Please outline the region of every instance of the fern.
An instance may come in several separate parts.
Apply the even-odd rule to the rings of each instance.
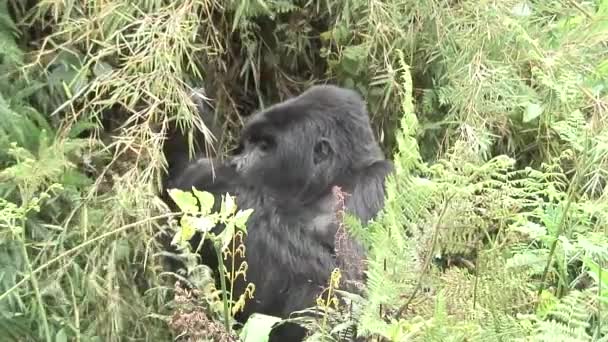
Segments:
[[[546,319],[542,320],[535,318],[531,318],[533,329],[530,340],[535,341],[592,341],[591,337],[587,332],[589,325],[589,320],[594,310],[590,305],[588,293],[576,291],[573,292],[556,303],[548,313]]]
[[[387,183],[386,209],[364,231],[358,224],[353,228],[371,248],[368,275],[367,298],[360,319],[360,333],[365,336],[377,335],[393,340],[415,339],[430,340],[485,340],[489,337],[499,338],[545,340],[549,338],[587,340],[592,317],[590,305],[569,288],[573,280],[571,271],[574,266],[581,272],[581,254],[604,258],[598,248],[605,240],[601,238],[593,243],[583,237],[606,229],[598,227],[598,204],[585,201],[570,200],[569,210],[563,204],[569,197],[572,185],[561,165],[573,155],[568,151],[539,170],[531,168],[515,170],[515,160],[504,156],[498,156],[484,162],[472,144],[456,143],[448,153],[431,166],[423,164],[412,136],[417,126],[410,104],[408,81],[404,83],[402,130],[397,136],[399,149],[395,156],[396,173]],[[534,313],[538,279],[544,272],[556,235],[558,239],[556,257],[550,264],[548,280],[556,285],[559,296],[537,316],[531,315],[533,321],[517,320],[516,313]],[[429,261],[435,258],[451,259],[459,256],[465,258],[463,270],[449,269],[440,274]],[[576,127],[579,117],[571,120],[568,126]],[[433,301],[427,292],[441,294]],[[415,173],[428,175],[428,179],[416,178]],[[401,72],[408,77],[407,67],[402,67]],[[455,319],[460,324],[450,325]]]
[[[229,8],[235,10],[235,15],[233,27],[239,26],[239,21],[241,18],[244,20],[252,19],[261,15],[266,15],[273,17],[277,14],[282,14],[291,12],[297,10],[299,7],[295,5],[292,0],[264,0],[260,1],[235,1],[231,2]]]
[[[585,118],[580,110],[575,110],[567,116],[565,120],[561,120],[554,123],[552,127],[562,139],[569,143],[578,153],[583,152],[585,141],[584,143],[585,135],[584,128],[586,124]]]
[[[411,176],[410,172],[416,169],[420,164],[420,160],[416,141],[413,136],[416,131],[417,121],[411,109],[411,87],[409,69],[404,63],[401,70],[404,81],[404,116],[402,120],[402,133],[396,138],[401,148],[395,159],[395,174],[388,179],[386,187],[387,194],[384,209],[377,219],[368,226],[367,240],[368,244],[372,247],[368,257],[369,263],[367,275],[368,299],[361,317],[361,334],[377,334],[393,339],[398,332],[398,322],[386,323],[381,317],[398,308],[400,294],[410,292],[415,285],[415,279],[402,270],[418,268],[413,242],[407,238],[406,231],[414,231],[414,225],[431,204],[428,200],[433,191],[431,184]]]
[[[10,69],[22,65],[24,58],[24,53],[19,47],[15,39],[18,34],[18,29],[9,14],[8,7],[8,1],[6,0],[0,2],[0,57],[2,57],[2,61],[0,64],[0,70],[5,71],[15,71]]]

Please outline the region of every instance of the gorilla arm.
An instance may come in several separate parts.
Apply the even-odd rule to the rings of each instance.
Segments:
[[[163,153],[167,161],[167,172],[162,178],[162,190],[161,197],[166,204],[169,201],[171,207],[173,205],[167,193],[167,189],[178,188],[182,190],[191,190],[191,186],[198,180],[205,182],[209,180],[208,173],[213,170],[213,166],[220,163],[207,158],[212,153],[222,149],[221,143],[221,125],[214,113],[213,109],[205,99],[205,89],[194,89],[191,96],[197,110],[198,119],[206,126],[216,141],[211,143],[206,139],[204,133],[197,129],[193,129],[193,141],[194,155],[204,157],[195,162],[191,162],[189,150],[189,139],[183,131],[178,127],[176,123],[170,122],[167,134],[167,140],[163,145]],[[200,168],[204,174],[200,176],[195,174],[200,170],[196,168]],[[199,186],[198,189],[202,190]]]
[[[176,177],[170,180],[167,185],[168,188],[177,188],[185,191],[190,190],[194,187],[198,190],[210,192],[214,194],[218,194],[233,193],[238,185],[239,176],[233,168],[224,162],[218,159],[204,158],[199,159],[187,166],[184,171]]]

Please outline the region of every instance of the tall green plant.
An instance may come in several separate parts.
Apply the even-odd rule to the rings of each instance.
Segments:
[[[514,160],[505,156],[498,156],[486,162],[481,161],[468,146],[458,145],[432,166],[421,163],[414,135],[417,127],[411,104],[411,87],[409,69],[403,62],[401,70],[404,80],[402,129],[397,138],[399,149],[395,156],[396,173],[387,182],[386,206],[381,215],[365,229],[355,222],[350,223],[370,249],[366,300],[359,318],[359,333],[365,336],[378,336],[392,340],[457,341],[510,339],[543,340],[601,340],[606,338],[602,312],[606,307],[599,263],[606,264],[606,239],[605,203],[585,197],[572,197],[572,189],[578,187],[577,177],[569,178],[557,159],[539,169],[516,170]],[[441,269],[434,259],[463,260],[459,268]],[[584,175],[586,166],[584,154],[576,170]],[[568,159],[573,155],[566,153],[561,157]],[[548,283],[552,292],[545,292]]]

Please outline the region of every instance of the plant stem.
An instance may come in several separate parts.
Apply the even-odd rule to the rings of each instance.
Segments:
[[[45,336],[47,342],[51,342],[50,330],[48,325],[46,312],[44,308],[44,303],[41,294],[39,290],[39,285],[37,279],[33,274],[34,274],[27,251],[24,239],[20,243],[23,256],[27,265],[29,276],[30,274],[30,281],[35,294],[36,300],[38,303],[39,309],[44,330]]]
[[[216,254],[218,261],[218,267],[220,267],[222,271],[220,273],[220,282],[223,295],[224,319],[224,324],[227,331],[230,331],[229,316],[229,310],[227,294],[226,280],[225,278],[226,274],[220,247],[218,242],[214,242],[214,246]]]
[[[544,288],[544,284],[546,280],[558,242],[561,235],[562,234],[569,209],[572,203],[572,195],[570,195],[567,200],[566,204],[562,212],[562,216],[553,240],[549,253],[547,261],[540,280],[540,284],[539,289],[537,293],[537,300],[535,304],[535,310],[537,309],[540,302],[540,297]]]
[[[34,271],[28,253],[26,246],[26,219],[25,216],[21,222],[21,234],[18,235],[22,254],[27,268],[31,283],[39,309],[40,316],[44,330],[45,338],[47,342],[51,342],[52,341],[48,324],[46,312],[44,303],[39,289],[39,285],[37,279],[34,275]],[[27,189],[21,189],[23,203],[30,203],[31,198],[30,193]]]

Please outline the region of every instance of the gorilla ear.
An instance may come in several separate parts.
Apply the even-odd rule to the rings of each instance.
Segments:
[[[334,152],[332,145],[329,139],[323,138],[317,141],[314,147],[313,156],[313,160],[316,165],[323,161],[329,158]]]

